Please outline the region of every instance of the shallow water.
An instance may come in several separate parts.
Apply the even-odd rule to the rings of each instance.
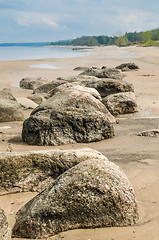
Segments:
[[[84,56],[88,54],[88,51],[86,50],[79,51],[77,50],[72,50],[72,48],[64,47],[45,47],[47,46],[39,47],[35,47],[31,46],[31,47],[22,46],[16,47],[18,46],[13,46],[9,47],[0,47],[0,61],[20,60],[42,59],[46,58],[50,59],[57,58],[64,58],[79,57]]]
[[[46,64],[41,64],[31,65],[28,67],[33,68],[49,69],[61,69],[61,67],[58,67],[52,64],[48,64],[50,63]]]

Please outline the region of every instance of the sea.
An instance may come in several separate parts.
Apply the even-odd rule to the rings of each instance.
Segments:
[[[80,57],[84,56],[88,54],[88,51],[84,49],[82,50],[74,50],[70,47],[52,46],[48,46],[49,43],[45,42],[39,43],[34,43],[1,43],[0,46],[0,61],[5,61],[24,60],[40,59],[65,58]]]
[[[81,57],[86,56],[92,53],[93,53],[93,49],[91,52],[91,48],[87,49],[88,48],[76,48],[64,46],[49,46],[50,42],[35,42],[31,43],[0,43],[0,61],[4,61],[25,60],[34,60],[43,59],[64,58],[70,58]],[[106,59],[108,59],[117,58],[115,59],[131,57],[134,54],[128,50],[123,50],[117,49],[113,50],[108,48],[107,50],[107,54],[105,56]],[[45,68],[45,65],[40,67]]]

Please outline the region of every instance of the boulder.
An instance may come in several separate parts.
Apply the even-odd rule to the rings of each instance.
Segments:
[[[57,80],[59,79],[56,80],[49,83],[44,84],[39,87],[36,88],[36,90],[35,88],[33,92],[34,94],[39,93],[46,93],[50,92],[50,91],[58,86],[67,82],[68,81],[62,80]]]
[[[81,149],[73,149],[57,150],[59,149],[51,150],[34,151],[26,152],[12,152],[0,153],[0,169],[4,169],[0,173],[0,195],[12,193],[32,191],[38,192],[41,191],[61,174],[70,168],[74,166],[83,161],[90,159],[96,159],[101,158],[101,154],[95,150],[87,148]]]
[[[121,64],[117,66],[116,65],[116,69],[120,69],[122,71],[126,71],[135,70],[139,69],[138,65],[137,65],[134,63],[124,63],[122,64]]]
[[[40,77],[35,78],[31,78],[28,77],[24,78],[20,81],[20,87],[26,89],[32,89],[32,90],[44,84],[50,82],[46,79],[44,79]]]
[[[77,71],[82,71],[88,69],[88,67],[84,66],[80,66],[76,67],[72,70]]]
[[[68,83],[63,84],[55,88],[48,93],[47,98],[49,98],[56,94],[56,93],[64,91],[67,89],[76,90],[81,92],[85,92],[89,93],[93,96],[101,101],[102,100],[100,95],[96,89],[92,88],[85,87],[84,84],[83,84],[79,82],[71,82],[73,83],[68,82]]]
[[[37,104],[33,101],[27,98],[23,97],[19,98],[17,98],[17,102],[25,109],[34,109],[39,105]]]
[[[109,112],[103,104],[89,93],[79,91],[70,89],[66,89],[65,91],[59,92],[44,102],[40,105],[32,112],[30,117],[24,121],[22,135],[23,141],[29,144],[34,145],[58,145],[71,143],[99,141],[105,138],[109,138],[114,136],[114,130],[112,125],[115,121],[115,119]]]
[[[124,75],[122,74],[121,73],[118,69],[114,68],[109,68],[105,67],[101,69],[95,68],[89,68],[85,70],[81,73],[81,75],[85,75],[94,76],[100,78],[105,78],[120,79],[120,80],[123,79]]]
[[[109,161],[104,157],[100,159],[90,159],[80,163],[62,174],[53,182],[39,194],[31,200],[23,207],[18,212],[16,216],[16,222],[13,228],[13,237],[28,238],[42,238],[52,236],[60,232],[80,228],[114,227],[127,226],[135,224],[138,220],[138,208],[134,192],[125,174],[114,164]]]
[[[0,240],[11,240],[11,234],[10,227],[9,227],[7,219],[3,209],[0,207]]]
[[[16,101],[4,99],[0,99],[0,122],[7,122],[16,121],[20,121],[24,120],[24,116],[23,114],[21,105],[16,102]]]
[[[122,93],[112,94],[104,98],[103,99],[102,101],[103,103],[110,112],[113,115],[128,114],[132,113],[137,112],[137,106],[135,94],[131,92],[126,92]]]
[[[108,95],[117,93],[122,92],[134,92],[134,89],[133,84],[130,83],[123,80],[105,79],[97,79],[89,80],[83,79],[81,82],[87,87],[91,88],[95,88],[98,91],[102,98],[108,96]]]
[[[41,94],[31,94],[33,95],[29,95],[27,98],[33,101],[37,104],[39,105],[40,104],[44,101],[46,100],[45,97]]]
[[[138,134],[138,136],[152,137],[159,137],[159,129],[151,129],[149,130],[143,131]]]
[[[0,99],[11,100],[16,102],[16,100],[14,96],[12,95],[12,91],[10,89],[6,88],[5,88],[1,91],[0,92]]]
[[[78,76],[64,77],[66,78],[59,77],[58,76],[57,81],[61,80],[59,81],[65,81],[65,83],[69,82],[73,83],[71,82],[83,82],[81,81],[87,82],[95,80],[99,80],[100,79],[94,76],[82,75],[76,75]]]

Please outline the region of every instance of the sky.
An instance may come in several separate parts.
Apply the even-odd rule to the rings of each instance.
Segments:
[[[46,42],[71,39],[85,35],[89,36],[96,35],[106,35],[111,36],[126,32],[143,31],[158,28],[159,26],[159,0],[81,0],[0,0],[0,42]]]

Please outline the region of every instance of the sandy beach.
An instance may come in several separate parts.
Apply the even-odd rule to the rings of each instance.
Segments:
[[[136,114],[123,116],[117,119],[118,124],[115,124],[115,136],[114,138],[92,143],[84,144],[72,144],[54,147],[48,146],[30,146],[23,143],[21,138],[22,122],[16,122],[0,123],[0,152],[6,152],[9,143],[14,152],[48,149],[59,149],[89,147],[99,151],[109,159],[121,167],[129,179],[134,189],[138,203],[140,216],[139,223],[132,227],[109,228],[93,229],[81,229],[64,232],[47,239],[54,240],[60,239],[69,240],[141,240],[158,240],[159,232],[159,161],[159,138],[155,137],[140,137],[136,135],[141,131],[157,128],[159,124],[159,48],[155,47],[144,48],[135,46],[126,48],[108,47],[103,47],[91,50],[87,56],[83,57],[64,59],[48,59],[32,60],[10,61],[0,62],[0,91],[4,88],[10,88],[16,98],[21,97],[26,97],[32,93],[32,91],[19,88],[14,86],[24,77],[44,77],[53,80],[59,77],[75,76],[80,73],[73,70],[76,66],[86,66],[90,67],[95,66],[100,67],[104,66],[113,67],[126,62],[134,62],[139,66],[139,70],[135,71],[126,72],[125,80],[129,82],[133,83],[138,105],[138,111]],[[0,196],[0,206],[2,206],[7,214],[10,225],[13,226],[15,219],[15,213],[37,193],[21,193],[15,194]],[[31,68],[30,65],[49,64],[57,67],[57,69],[35,68]],[[29,116],[31,110],[25,110],[25,118]],[[113,54],[116,49],[117,55]],[[7,126],[11,128],[3,128]]]

